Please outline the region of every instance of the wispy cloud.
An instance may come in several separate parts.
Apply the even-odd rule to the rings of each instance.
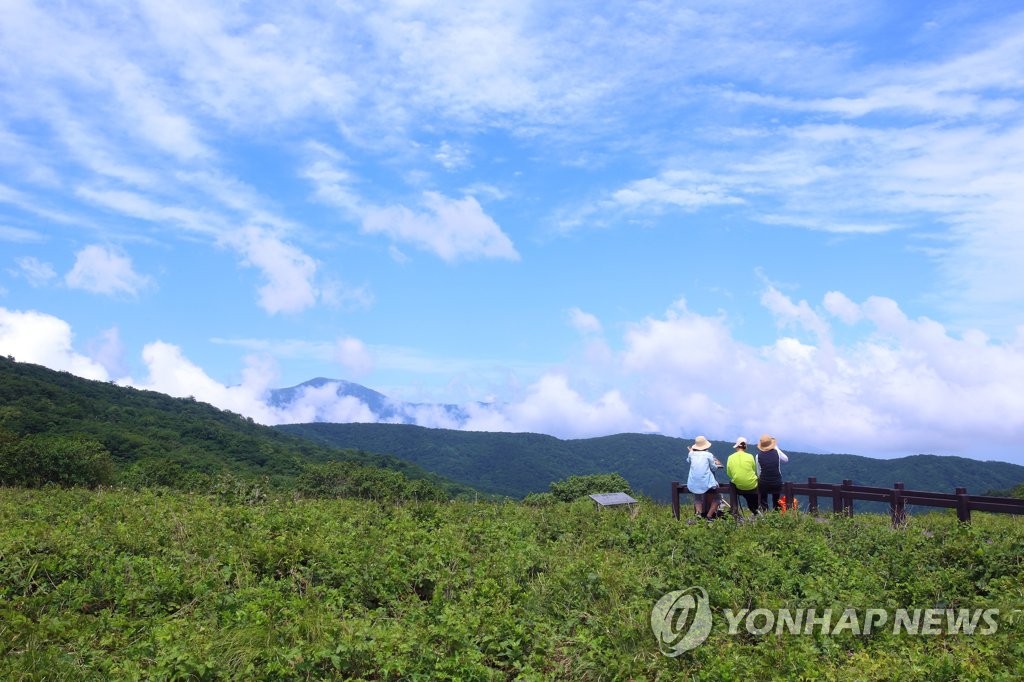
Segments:
[[[224,241],[236,248],[244,257],[243,264],[258,268],[266,281],[259,289],[259,304],[269,314],[300,312],[316,303],[319,293],[315,285],[317,264],[315,260],[297,248],[280,240],[273,234],[265,230],[249,227],[223,237]]]
[[[38,243],[46,240],[45,236],[34,230],[9,226],[5,225],[0,225],[0,241],[4,241],[14,243]]]
[[[16,273],[26,278],[32,286],[38,287],[47,285],[57,277],[57,273],[51,264],[41,261],[37,258],[33,257],[21,257],[16,260],[18,268]]]
[[[386,236],[397,247],[408,245],[434,254],[446,262],[491,258],[511,260],[519,260],[519,255],[510,238],[484,210],[476,198],[470,196],[454,199],[435,191],[424,191],[415,210],[401,204],[380,206],[362,198],[356,190],[357,179],[340,164],[345,160],[327,146],[310,143],[307,147],[317,158],[310,161],[302,174],[313,184],[315,198],[343,210],[344,217],[358,222],[360,230],[365,234]]]

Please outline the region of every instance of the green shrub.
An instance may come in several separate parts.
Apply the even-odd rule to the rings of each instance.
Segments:
[[[571,476],[561,481],[551,483],[549,487],[551,495],[557,500],[567,502],[593,494],[613,492],[632,492],[628,482],[620,475],[616,473],[607,473],[605,474],[579,475]]]
[[[308,465],[299,477],[296,486],[297,492],[306,497],[323,499],[342,498],[371,499],[386,502],[394,502],[408,500],[441,501],[448,497],[441,488],[424,479],[410,479],[397,471],[371,466],[361,466],[351,462],[329,462],[324,464]]]
[[[38,487],[48,484],[91,487],[110,484],[114,476],[113,462],[107,449],[96,440],[76,435],[32,435],[19,439],[8,434],[0,439],[0,484]]]

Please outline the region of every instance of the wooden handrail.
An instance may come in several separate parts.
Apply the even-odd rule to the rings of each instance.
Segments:
[[[900,525],[906,520],[906,504],[942,508],[956,508],[959,522],[969,523],[972,510],[985,512],[1024,515],[1024,499],[992,496],[969,495],[965,488],[957,487],[953,493],[907,490],[901,482],[894,483],[892,488],[854,485],[851,480],[845,480],[840,484],[818,482],[816,478],[810,477],[806,483],[789,482],[783,483],[783,493],[790,501],[799,495],[808,498],[808,511],[813,514],[818,512],[818,497],[830,497],[833,502],[833,513],[852,515],[854,500],[889,503],[893,525]],[[688,492],[686,485],[676,481],[671,482],[671,497],[673,517],[680,519],[680,495]],[[719,484],[718,491],[728,495],[733,515],[739,517],[741,513],[738,502],[738,491],[732,483]]]

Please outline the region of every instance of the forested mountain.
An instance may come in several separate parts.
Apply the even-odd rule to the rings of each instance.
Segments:
[[[617,472],[627,479],[635,491],[658,500],[668,500],[670,481],[687,479],[686,440],[651,434],[622,434],[590,439],[563,440],[547,435],[525,433],[488,433],[426,428],[402,424],[301,424],[265,427],[239,415],[197,401],[82,379],[67,373],[0,357],[0,449],[44,437],[87,450],[90,455],[108,453],[118,480],[129,478],[146,483],[179,485],[185,477],[228,471],[237,475],[267,477],[273,482],[292,483],[313,464],[340,461],[386,468],[412,478],[429,480],[453,494],[480,492],[517,497],[547,490],[550,483],[575,475]],[[974,493],[1009,489],[1024,483],[1024,467],[1002,462],[984,462],[954,457],[922,455],[886,460],[849,455],[820,455],[788,451],[790,462],[783,470],[788,480],[804,480],[811,475],[826,483],[851,479],[858,484],[888,486],[900,480],[910,489],[949,490],[961,485]],[[723,459],[731,450],[731,443],[713,443],[713,452]],[[318,485],[338,474],[317,477]]]
[[[266,477],[272,482],[294,482],[312,463],[345,462],[393,470],[413,479],[427,479],[452,493],[473,492],[468,487],[445,481],[414,464],[389,455],[319,444],[258,424],[247,418],[189,398],[179,399],[160,393],[79,378],[70,374],[0,356],[0,444],[11,459],[18,457],[11,448],[34,439],[46,438],[61,445],[90,443],[90,453],[98,449],[107,452],[120,479],[130,472],[147,483],[176,485],[183,476],[228,472],[242,476]]]
[[[636,491],[660,501],[668,501],[671,480],[687,480],[686,440],[651,434],[624,434],[588,439],[564,440],[541,434],[472,432],[435,429],[399,424],[342,424],[316,423],[283,425],[274,428],[323,444],[392,454],[438,474],[488,492],[516,497],[546,490],[549,483],[573,475],[615,472],[625,477]],[[959,485],[976,494],[1012,487],[1024,481],[1024,466],[994,461],[985,462],[950,456],[918,455],[886,460],[843,454],[824,455],[787,451],[790,460],[783,470],[786,480],[801,481],[813,476],[820,481],[838,483],[847,478],[861,485],[889,486],[901,480],[908,489],[951,491]],[[724,462],[731,449],[732,442],[713,441],[712,451]],[[723,473],[718,476],[722,482],[727,480]]]

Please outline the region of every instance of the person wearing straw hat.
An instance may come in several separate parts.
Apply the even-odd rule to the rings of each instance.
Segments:
[[[780,510],[780,500],[783,482],[781,471],[781,463],[788,462],[788,458],[782,451],[778,449],[776,439],[766,434],[759,438],[757,458],[759,503],[762,511],[766,511],[768,496],[772,497],[774,510]]]
[[[758,488],[757,466],[753,455],[747,451],[747,441],[745,437],[739,436],[734,445],[734,452],[728,457],[726,465],[726,472],[736,489],[739,495],[743,497],[750,511],[756,515],[760,509],[760,502]]]
[[[705,436],[701,435],[696,438],[693,444],[688,447],[688,458],[690,466],[687,482],[687,488],[694,496],[695,511],[704,519],[713,519],[718,507],[718,499],[717,492],[718,482],[714,475],[714,469],[722,465],[710,452],[711,443]]]

